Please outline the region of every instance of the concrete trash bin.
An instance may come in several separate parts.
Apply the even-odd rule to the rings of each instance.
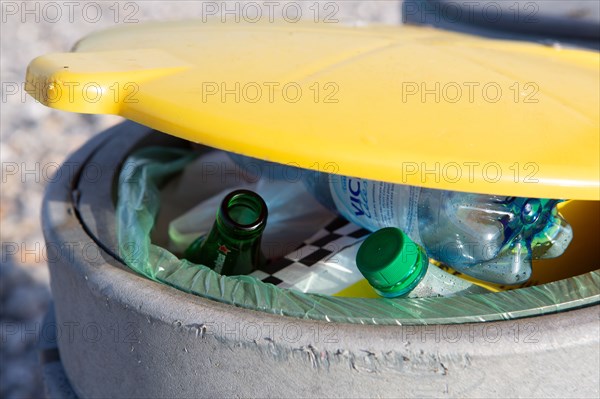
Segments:
[[[505,397],[524,396],[597,397],[599,384],[598,317],[598,288],[590,290],[589,306],[544,316],[513,319],[511,314],[503,314],[504,321],[458,324],[380,326],[336,323],[292,318],[239,308],[191,295],[138,276],[118,259],[115,231],[116,178],[126,157],[137,148],[150,145],[188,147],[189,143],[131,122],[126,122],[94,138],[72,156],[64,165],[77,165],[76,173],[64,173],[48,187],[43,208],[43,228],[47,244],[52,289],[56,312],[57,338],[61,361],[74,390],[79,397],[320,397],[423,397]],[[598,272],[590,271],[582,276],[596,276]],[[585,281],[574,277],[573,284]]]
[[[598,215],[598,59],[595,53],[571,48],[489,39],[421,27],[229,24],[186,22],[140,24],[94,34],[79,41],[72,52],[38,57],[28,66],[27,91],[47,106],[76,112],[117,114],[143,125],[127,122],[93,138],[67,161],[45,193],[43,220],[55,307],[58,348],[65,373],[78,397],[515,397],[598,397],[600,381],[599,325],[600,277],[596,239],[600,221]],[[366,313],[346,322],[311,318],[310,312],[295,318],[280,305],[250,309],[188,293],[137,275],[119,259],[115,209],[119,173],[127,157],[142,146],[190,147],[189,141],[254,157],[311,168],[334,160],[339,174],[439,189],[538,198],[572,198],[575,212],[566,216],[576,235],[566,254],[546,264],[560,281],[482,296],[478,307],[470,307],[475,298],[431,298],[429,303],[446,311],[439,318],[427,317],[427,307],[411,307],[411,300],[375,303],[413,311],[413,319],[380,319]],[[536,185],[512,178],[490,179],[484,174],[462,174],[457,180],[428,178],[402,172],[403,163],[416,162],[427,170],[445,160],[496,165],[506,172],[532,164],[539,166]],[[429,101],[420,88],[455,87],[458,82],[503,88],[506,95],[491,99],[486,95]],[[89,91],[75,92],[75,97],[56,95],[68,91],[66,83],[98,88],[95,94],[109,93],[115,82],[125,89],[116,96],[100,96],[89,102]],[[245,96],[243,89],[262,87],[258,82],[281,85],[277,98]],[[290,98],[285,88],[303,88],[305,96]],[[473,310],[469,317],[455,317],[458,308]],[[511,143],[510,151],[499,151],[495,143]],[[224,89],[236,89],[230,102]],[[556,153],[577,154],[567,159]]]

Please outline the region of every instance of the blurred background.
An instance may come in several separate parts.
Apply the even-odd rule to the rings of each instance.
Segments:
[[[44,398],[41,368],[36,347],[43,317],[51,303],[46,254],[40,223],[40,209],[45,187],[66,157],[94,135],[121,120],[118,116],[79,115],[53,110],[38,103],[25,93],[23,81],[28,63],[37,56],[54,52],[66,52],[82,37],[92,32],[124,24],[135,24],[155,20],[173,20],[197,17],[200,24],[209,17],[234,22],[256,17],[245,7],[249,2],[263,10],[263,21],[269,21],[268,2],[258,1],[65,1],[1,1],[1,61],[0,160],[3,168],[0,195],[0,236],[1,246],[0,273],[0,398]],[[276,19],[286,18],[290,24],[299,19],[312,23],[334,23],[356,25],[376,23],[396,25],[406,23],[435,25],[441,28],[486,36],[539,42],[545,45],[583,47],[597,51],[600,46],[600,3],[596,0],[573,1],[565,0],[537,1],[462,1],[389,0],[369,1],[280,1],[274,13]]]

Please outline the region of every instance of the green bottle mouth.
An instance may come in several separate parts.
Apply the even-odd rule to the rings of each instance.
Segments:
[[[268,213],[267,206],[264,200],[255,192],[248,190],[235,190],[227,195],[223,200],[220,207],[218,218],[225,228],[234,230],[243,233],[255,233],[262,232],[266,224]]]

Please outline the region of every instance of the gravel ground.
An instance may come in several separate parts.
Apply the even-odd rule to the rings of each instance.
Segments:
[[[40,227],[40,211],[44,188],[53,177],[53,173],[64,159],[95,134],[119,122],[121,118],[114,116],[80,115],[50,109],[38,103],[23,91],[23,81],[28,63],[37,56],[48,53],[69,51],[78,39],[89,33],[127,22],[134,23],[155,20],[171,20],[194,17],[201,18],[214,4],[221,8],[221,2],[212,2],[206,7],[199,1],[160,2],[156,1],[123,1],[33,2],[2,1],[1,50],[1,62],[2,100],[0,114],[0,158],[2,165],[2,181],[0,195],[0,234],[2,243],[0,265],[0,312],[1,340],[0,398],[35,398],[44,397],[36,346],[41,321],[51,300],[43,236]],[[364,21],[396,24],[400,22],[400,1],[341,2],[335,16],[341,21],[353,23]],[[309,8],[315,1],[298,3],[302,8],[304,16],[311,16]],[[320,7],[323,13],[331,9],[325,9],[326,1]],[[245,2],[236,2],[241,9]]]
[[[1,344],[0,398],[37,398],[43,396],[43,391],[35,346],[41,320],[50,302],[49,281],[39,215],[44,188],[52,178],[52,174],[65,158],[95,134],[120,121],[120,117],[71,114],[46,108],[24,93],[23,82],[27,65],[34,57],[47,53],[68,51],[79,38],[89,33],[127,22],[135,23],[153,20],[168,20],[203,16],[208,8],[199,1],[120,1],[38,2],[2,1],[1,48],[1,61],[0,160],[2,164],[2,179],[0,195],[0,240],[2,244],[0,264],[0,332]],[[394,24],[401,23],[399,0],[378,1],[339,1],[337,9],[327,5],[334,2],[322,1],[318,8],[322,11],[320,18],[324,18],[326,12],[336,10],[335,17],[342,23],[376,22]],[[553,14],[568,15],[574,19],[583,18],[598,20],[597,1],[555,1],[549,2]],[[299,4],[305,17],[312,20],[315,1],[291,2]],[[221,1],[212,3],[207,7],[222,7]],[[413,13],[413,22],[419,22],[420,16]]]

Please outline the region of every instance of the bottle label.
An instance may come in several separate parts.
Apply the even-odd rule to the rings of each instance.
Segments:
[[[384,227],[399,227],[415,241],[419,242],[417,223],[417,207],[420,188],[406,185],[402,185],[336,175],[332,175],[330,182],[331,193],[338,210],[345,218],[354,223],[369,230],[374,231]]]
[[[227,255],[231,251],[227,246],[223,244],[219,244],[217,256],[214,263],[214,267],[213,270],[218,273],[222,273],[223,267],[224,267]]]

